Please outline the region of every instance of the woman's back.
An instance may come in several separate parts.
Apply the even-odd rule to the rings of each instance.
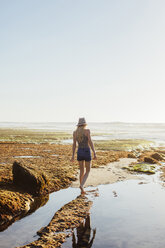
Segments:
[[[85,135],[85,131],[80,140],[76,137],[76,139],[78,143],[78,147],[81,148],[85,148],[89,147],[88,142],[88,137],[89,136]]]
[[[88,142],[89,144],[88,135],[88,131],[89,131],[88,129],[80,128],[75,131],[75,136],[76,140],[78,143],[78,147],[81,148],[89,148]]]

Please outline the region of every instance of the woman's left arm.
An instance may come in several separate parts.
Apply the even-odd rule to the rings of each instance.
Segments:
[[[89,129],[88,131],[88,141],[90,146],[92,150],[94,155],[94,159],[97,159],[96,154],[93,143],[91,138],[90,131]]]

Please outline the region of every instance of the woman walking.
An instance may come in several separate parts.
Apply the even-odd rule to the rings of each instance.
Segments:
[[[72,157],[71,161],[74,161],[75,152],[76,148],[76,143],[78,143],[77,158],[80,168],[80,185],[81,193],[83,194],[85,193],[84,189],[84,185],[88,177],[90,171],[91,165],[91,152],[90,147],[92,150],[94,155],[94,159],[96,159],[96,154],[92,140],[91,141],[90,130],[88,129],[86,129],[87,124],[85,120],[85,118],[79,118],[78,125],[77,123],[77,128],[73,133],[73,144],[72,148],[73,154],[72,152]],[[86,169],[86,171],[84,171],[84,166]]]

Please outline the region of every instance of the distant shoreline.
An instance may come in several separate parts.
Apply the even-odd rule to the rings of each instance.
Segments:
[[[87,127],[90,128],[92,137],[97,135],[97,139],[94,140],[118,140],[120,139],[125,140],[129,139],[130,140],[136,139],[137,140],[145,140],[155,142],[157,146],[165,146],[165,124],[149,124],[145,123],[145,124],[139,123],[141,124],[129,123],[130,124],[124,123],[113,123],[115,122],[107,123],[89,122]],[[71,135],[76,128],[76,123],[68,122],[44,122],[40,123],[34,122],[29,123],[17,122],[0,122],[0,134],[9,130],[12,136],[12,132],[32,132],[38,134],[44,134],[47,136],[55,135],[55,133],[58,137],[61,132],[64,139],[72,139]]]

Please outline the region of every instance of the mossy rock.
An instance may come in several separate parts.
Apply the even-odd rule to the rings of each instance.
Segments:
[[[39,195],[43,194],[47,192],[47,187],[49,183],[49,182],[45,174],[33,168],[28,167],[22,163],[15,161],[13,164],[13,170],[12,168],[13,176],[13,183],[20,188],[25,191],[33,195]]]
[[[0,189],[0,231],[2,231],[6,229],[10,224],[20,217],[28,212],[30,208],[30,205],[32,202],[33,201],[31,196],[30,195],[26,193],[26,194],[12,191],[5,189]]]
[[[138,163],[136,164],[131,166],[123,167],[123,169],[128,169],[130,171],[145,173],[150,174],[154,174],[155,172],[156,166],[151,164],[145,163]]]

